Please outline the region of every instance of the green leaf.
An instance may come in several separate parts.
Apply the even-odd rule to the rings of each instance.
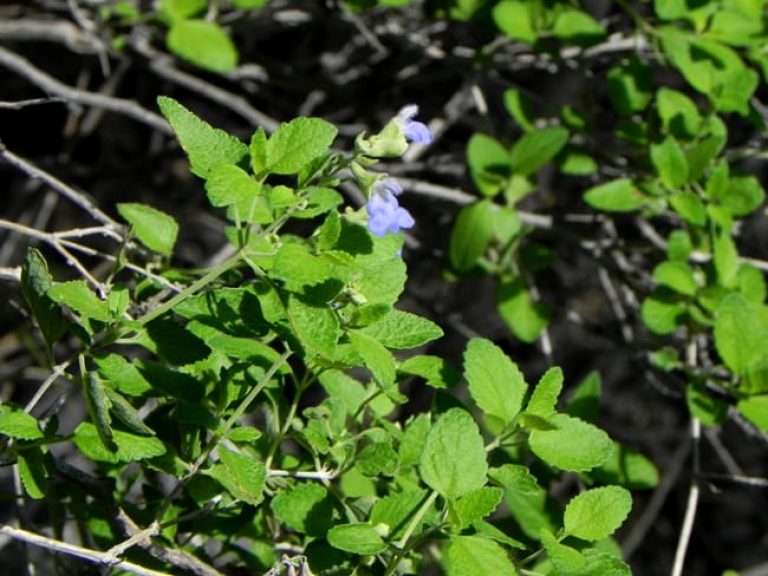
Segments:
[[[565,410],[568,415],[590,422],[594,421],[598,412],[602,386],[601,379],[599,372],[593,371],[586,376],[579,384],[573,392],[567,405]]]
[[[399,372],[418,376],[425,379],[427,384],[432,387],[440,389],[453,387],[458,383],[459,377],[454,368],[446,361],[442,357],[427,355],[417,355],[409,358],[402,362],[398,368]]]
[[[507,112],[524,130],[529,131],[534,129],[533,119],[535,119],[531,99],[519,90],[511,88],[504,91],[504,105]]]
[[[554,567],[557,574],[583,574],[583,570],[586,560],[579,551],[575,549],[560,543],[549,531],[543,530],[541,534],[541,541],[549,559]]]
[[[408,349],[423,345],[439,338],[444,334],[439,326],[427,319],[408,312],[392,309],[383,317],[359,331],[372,337],[388,348],[397,349]]]
[[[232,207],[228,214],[235,222],[255,222],[266,225],[272,221],[272,214],[262,190],[262,186],[243,170],[234,164],[222,164],[210,169],[205,185],[208,198],[211,204],[216,207]]]
[[[279,520],[287,526],[296,531],[310,536],[323,537],[333,524],[333,499],[326,488],[316,483],[300,483],[290,489],[281,490],[271,502],[271,509]]]
[[[731,287],[735,284],[736,276],[739,266],[739,254],[734,242],[729,233],[725,231],[720,231],[714,240],[712,248],[713,250],[713,258],[719,285],[726,287]]]
[[[598,23],[594,18],[584,11],[571,9],[566,9],[560,13],[555,21],[553,32],[556,37],[562,40],[583,46],[592,44],[598,42],[605,36],[606,32],[603,26]]]
[[[601,466],[593,470],[588,474],[596,481],[603,484],[618,484],[632,490],[638,490],[649,489],[657,486],[659,481],[659,473],[654,463],[640,453],[626,447],[615,441],[612,457]]]
[[[698,180],[704,173],[712,161],[721,151],[726,141],[725,137],[714,135],[706,138],[697,143],[689,149],[686,155],[688,164],[688,181]]]
[[[334,140],[338,132],[335,126],[319,118],[300,117],[280,125],[268,141],[266,146],[267,160],[267,169],[274,174],[295,174],[316,158],[327,152]]]
[[[427,490],[412,490],[399,493],[395,493],[376,500],[371,510],[369,521],[371,525],[379,527],[383,524],[387,528],[386,538],[392,540],[402,537],[406,530],[409,522],[427,497]],[[416,526],[417,534],[420,527]]]
[[[606,433],[600,429],[579,419],[561,413],[549,419],[549,423],[556,428],[548,430],[531,430],[529,438],[529,445],[532,452],[549,465],[568,471],[586,471],[601,465],[610,457],[613,449],[612,442]]]
[[[419,464],[427,436],[431,428],[431,421],[429,415],[425,413],[421,413],[410,421],[407,425],[399,446],[399,458],[402,469],[403,468]]]
[[[620,178],[591,188],[585,192],[584,199],[586,203],[600,210],[611,212],[629,212],[637,210],[647,203],[647,199],[642,195],[630,179],[624,178]]]
[[[533,301],[522,278],[516,278],[512,280],[502,280],[498,286],[497,299],[497,309],[501,317],[519,340],[528,343],[532,343],[536,341],[543,330],[548,324],[550,312],[549,307],[542,303]]]
[[[236,69],[238,62],[237,48],[227,34],[217,23],[195,19],[193,20],[177,20],[173,22],[166,36],[166,42],[169,50],[178,56],[204,69],[215,72],[226,73]]]
[[[348,375],[338,370],[326,370],[321,373],[318,378],[321,385],[329,396],[337,398],[343,402],[349,414],[355,414],[366,399],[368,395],[362,383]]]
[[[489,472],[489,477],[505,489],[505,502],[510,512],[526,536],[534,540],[539,539],[541,530],[545,529],[549,531],[555,530],[555,522],[549,510],[547,491],[542,488],[526,466],[520,465],[506,464],[497,468],[492,468]]]
[[[743,375],[757,368],[765,365],[768,358],[768,330],[760,317],[760,309],[752,304],[739,294],[731,294],[722,300],[716,312],[714,329],[715,345],[718,353],[727,367],[737,375]]]
[[[625,520],[632,507],[632,500],[630,492],[620,486],[606,486],[585,491],[573,498],[566,507],[564,515],[564,529],[567,534],[588,541],[596,541],[608,537],[618,529]]]
[[[22,294],[34,317],[48,345],[52,346],[64,333],[66,329],[66,321],[59,306],[49,297],[48,292],[52,285],[52,280],[49,272],[47,263],[41,252],[34,248],[28,248],[24,262],[21,268],[21,288]]]
[[[238,8],[245,9],[249,9],[261,7],[267,4],[267,0],[231,0],[233,5]]]
[[[26,492],[30,498],[38,500],[43,498],[47,495],[49,474],[45,464],[45,456],[39,447],[20,452],[17,457],[17,468],[24,487]]]
[[[91,371],[83,380],[84,396],[88,413],[105,448],[114,453],[118,448],[113,439],[113,433],[111,427],[111,418],[109,412],[111,407],[111,403],[105,391],[104,386],[97,373]]]
[[[691,415],[701,421],[704,425],[711,426],[720,425],[726,420],[729,406],[726,402],[713,396],[702,383],[694,381],[687,386],[685,392],[686,404]]]
[[[685,316],[686,311],[684,306],[680,301],[678,296],[668,288],[660,287],[653,291],[643,302],[641,308],[641,314],[643,322],[651,331],[657,334],[669,334],[675,331],[679,326]]]
[[[503,351],[490,341],[474,337],[468,344],[464,354],[464,363],[465,377],[468,381],[470,394],[480,408],[485,414],[499,418],[505,424],[510,424],[520,411],[527,386],[523,376],[515,363],[509,359]]]
[[[635,57],[631,57],[628,61],[609,69],[607,76],[609,96],[613,105],[619,113],[628,116],[641,111],[645,109],[651,99],[652,79],[650,67]]]
[[[739,411],[746,419],[763,430],[768,432],[768,395],[758,395],[739,400],[737,407]]]
[[[671,189],[675,189],[685,184],[688,180],[688,165],[686,157],[678,143],[672,136],[669,136],[660,143],[656,144],[651,144],[650,149],[651,160],[658,174],[665,186]]]
[[[388,442],[375,442],[368,445],[358,453],[356,467],[366,476],[372,477],[380,475],[391,475],[396,471],[398,464],[398,455]]]
[[[4,404],[0,406],[0,433],[15,438],[23,440],[36,440],[44,437],[36,419],[19,408],[8,404]]]
[[[681,92],[664,87],[658,90],[656,97],[657,110],[665,131],[679,138],[694,138],[698,133],[702,123],[702,118],[695,103],[687,96]]]
[[[171,255],[178,235],[178,225],[175,219],[169,215],[148,205],[137,203],[118,203],[117,207],[118,213],[129,223],[134,234],[145,246],[163,255]]]
[[[550,127],[527,133],[513,145],[510,155],[510,162],[515,174],[528,175],[535,172],[555,157],[568,141],[569,133],[567,129],[559,127]]]
[[[656,282],[673,290],[678,293],[689,296],[694,296],[699,288],[698,284],[695,279],[693,271],[687,263],[676,261],[665,261],[656,266],[653,272],[653,277]]]
[[[113,385],[120,392],[133,396],[139,396],[152,389],[152,387],[143,376],[136,366],[123,357],[117,354],[111,353],[109,354],[95,355],[93,359],[97,367],[100,374]]]
[[[354,524],[344,524],[335,526],[328,531],[327,536],[328,542],[335,548],[355,554],[366,556],[378,554],[386,550],[387,545],[374,527],[366,523],[358,523]]]
[[[705,206],[697,194],[691,191],[683,190],[669,197],[669,203],[678,215],[687,222],[699,227],[705,226],[707,219],[707,211]]]
[[[263,434],[259,429],[249,426],[242,426],[231,429],[227,435],[227,438],[233,442],[238,443],[251,443],[261,438]]]
[[[88,458],[98,462],[117,463],[143,460],[166,454],[166,447],[160,440],[154,437],[141,436],[132,434],[119,430],[112,430],[112,437],[117,447],[117,451],[113,453],[106,448],[100,439],[95,426],[89,422],[83,422],[74,430],[74,441],[79,451]]]
[[[502,144],[492,137],[479,133],[474,133],[468,142],[466,155],[472,178],[475,184],[482,194],[489,197],[494,196],[502,190],[505,182],[509,176],[511,167],[508,151]]]
[[[191,17],[203,11],[207,4],[206,0],[160,0],[158,8],[163,14],[172,19],[182,19]]]
[[[220,445],[218,452],[221,463],[214,466],[209,472],[233,497],[253,505],[258,505],[263,499],[263,489],[267,473],[266,469],[263,463],[252,457],[232,451]]]
[[[534,21],[533,8],[530,3],[516,0],[505,0],[495,5],[492,12],[493,19],[499,29],[508,37],[531,44],[535,42],[537,35],[534,25]]]
[[[491,201],[487,199],[469,205],[462,208],[457,216],[452,230],[449,247],[449,255],[452,266],[459,272],[466,272],[473,268],[485,251],[493,235],[495,219],[494,207]]]
[[[452,536],[444,554],[444,561],[448,576],[486,576],[493,574],[516,575],[517,571],[514,565],[510,560],[505,550],[497,542],[478,536]]]
[[[546,371],[537,384],[526,406],[526,413],[543,418],[547,419],[555,413],[557,401],[562,390],[564,377],[562,371],[559,367],[552,367]]]
[[[420,470],[423,481],[447,499],[455,499],[484,486],[486,482],[487,461],[482,437],[474,420],[468,412],[458,408],[454,408],[442,414],[432,428],[427,436],[421,458]]]
[[[305,287],[320,284],[329,280],[333,277],[333,268],[328,262],[312,254],[305,244],[289,243],[280,246],[274,260],[274,266],[272,272],[275,277],[284,281],[287,289],[293,291],[299,291]]]
[[[461,530],[481,520],[494,512],[500,503],[504,493],[502,489],[491,487],[483,487],[472,491],[459,498],[455,503],[452,510],[456,519],[455,523],[458,530]]]
[[[328,305],[313,305],[305,303],[299,298],[291,295],[288,300],[287,311],[289,320],[294,333],[307,353],[333,359],[336,352],[336,347],[340,333],[339,321],[333,310]]]
[[[762,272],[755,267],[748,264],[742,264],[739,268],[736,281],[739,292],[749,301],[754,304],[761,305],[765,300],[768,293],[768,287],[766,284],[766,280]]]
[[[686,262],[689,258],[693,248],[690,235],[684,230],[675,230],[668,236],[667,247],[667,256],[669,260]]]
[[[138,434],[151,436],[156,433],[144,423],[137,410],[124,397],[107,385],[103,385],[103,389],[109,403],[110,411],[132,432]]]
[[[394,385],[396,374],[396,366],[394,357],[391,352],[375,339],[367,334],[354,330],[350,330],[347,334],[354,348],[360,355],[363,359],[365,365],[371,372],[378,385],[383,389],[386,390]]]
[[[752,213],[763,204],[765,197],[765,192],[759,180],[753,176],[740,176],[731,178],[727,193],[721,196],[715,196],[720,202],[723,207],[734,217],[740,217],[748,215]]]
[[[239,140],[226,132],[211,126],[173,99],[160,96],[158,100],[158,105],[163,115],[169,122],[180,142],[181,146],[189,157],[191,171],[196,175],[202,178],[206,178],[211,170],[217,166],[231,164],[240,165],[248,156],[248,147]]]
[[[103,322],[107,322],[111,319],[107,302],[101,300],[92,292],[87,283],[83,280],[77,280],[61,283],[54,283],[48,292],[48,296],[56,302],[66,305],[81,316]]]

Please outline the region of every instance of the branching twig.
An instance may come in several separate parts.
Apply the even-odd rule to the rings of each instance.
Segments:
[[[61,97],[71,102],[100,108],[127,116],[147,125],[165,134],[172,134],[172,130],[166,121],[159,115],[144,108],[134,101],[116,98],[77,89],[63,83],[36,67],[26,59],[5,48],[0,45],[0,65],[18,74],[48,93]]]
[[[167,573],[149,569],[131,562],[120,560],[107,553],[92,550],[58,541],[47,537],[6,525],[0,525],[0,533],[11,537],[17,540],[55,552],[65,554],[107,567],[116,567],[141,576],[167,576]]]

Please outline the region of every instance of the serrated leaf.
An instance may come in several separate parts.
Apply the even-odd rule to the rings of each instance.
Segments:
[[[593,371],[586,376],[579,384],[573,392],[567,405],[565,410],[567,414],[589,422],[594,421],[598,413],[602,384],[599,372]]]
[[[510,153],[510,162],[515,174],[528,175],[535,172],[555,157],[568,141],[569,133],[567,129],[559,127],[550,127],[527,133],[514,144]]]
[[[568,471],[586,471],[601,465],[611,456],[613,448],[611,440],[605,432],[594,426],[578,419],[564,414],[558,414],[548,421],[557,428],[550,430],[534,430],[530,432],[529,445],[532,452],[549,465]]]
[[[396,471],[398,464],[398,455],[388,442],[375,442],[366,446],[358,453],[356,467],[366,476],[372,477],[384,474],[391,475]]]
[[[333,523],[333,499],[326,488],[316,483],[300,483],[292,488],[280,491],[272,501],[270,506],[276,517],[287,526],[296,531],[311,536],[320,537],[324,536]]]
[[[248,147],[239,140],[226,132],[211,126],[173,99],[160,96],[158,100],[159,108],[172,127],[182,147],[189,157],[191,172],[202,178],[206,178],[211,170],[217,166],[230,164],[239,165],[248,157]]]
[[[208,198],[212,205],[216,207],[231,207],[228,213],[235,222],[254,222],[266,225],[272,221],[272,214],[262,190],[262,186],[242,169],[233,164],[222,164],[210,169],[205,185]]]
[[[706,207],[699,196],[695,193],[687,190],[684,190],[669,196],[668,201],[677,214],[687,222],[699,227],[705,226],[707,219],[707,212]]]
[[[408,349],[423,345],[439,338],[443,335],[443,331],[438,325],[427,319],[408,312],[395,309],[391,309],[384,317],[359,330],[380,342],[385,347],[395,349]]]
[[[267,169],[274,174],[293,174],[297,173],[314,159],[326,153],[336,137],[338,130],[331,124],[320,118],[300,117],[281,125],[269,139],[266,146]]]
[[[230,450],[220,445],[218,452],[221,463],[210,470],[209,474],[222,484],[233,497],[253,505],[258,505],[263,499],[263,489],[267,473],[265,466],[262,462],[254,458]]]
[[[48,292],[52,285],[52,280],[49,272],[47,263],[41,252],[34,248],[29,248],[21,269],[21,288],[22,294],[34,317],[48,345],[52,346],[64,333],[66,329],[66,321],[58,305],[49,297]]]
[[[532,343],[536,341],[541,333],[547,325],[549,320],[550,310],[546,304],[539,302],[534,302],[522,278],[516,278],[512,280],[504,280],[499,283],[497,295],[497,309],[501,317],[517,338],[526,343]]]
[[[385,391],[393,386],[395,382],[396,372],[396,366],[394,357],[390,351],[389,351],[374,338],[359,331],[354,330],[350,330],[347,334],[352,345],[363,359],[365,365],[371,372],[378,385]]]
[[[224,73],[232,71],[238,65],[238,54],[237,49],[228,35],[217,23],[196,19],[174,20],[166,37],[166,42],[169,50],[178,56],[204,69],[215,72]]]
[[[400,363],[398,370],[399,372],[418,376],[425,379],[427,385],[440,389],[453,387],[458,383],[459,377],[455,369],[446,361],[442,357],[427,355],[417,355],[411,357]]]
[[[625,520],[632,507],[632,501],[631,494],[625,489],[618,486],[606,486],[585,491],[573,498],[566,507],[564,515],[564,529],[567,534],[584,540],[595,541],[608,537],[618,529]]]
[[[669,136],[660,143],[656,144],[651,144],[650,149],[651,160],[658,174],[665,186],[671,189],[675,189],[681,186],[687,182],[689,173],[688,163],[686,157],[678,143],[673,136]]]
[[[555,569],[557,574],[577,574],[581,575],[585,564],[586,560],[579,551],[574,548],[565,545],[561,543],[547,530],[542,530],[541,536],[541,540],[548,557]]]
[[[288,300],[287,311],[288,317],[294,333],[307,353],[333,359],[335,355],[337,342],[340,335],[340,330],[338,318],[331,308],[326,305],[313,305],[305,303],[299,298],[291,295]]]
[[[727,367],[737,375],[742,375],[757,368],[765,365],[768,357],[768,331],[765,324],[760,318],[759,308],[752,304],[739,294],[730,294],[722,300],[716,312],[714,329],[715,345],[718,353]]]
[[[562,390],[564,377],[562,371],[559,367],[552,367],[546,371],[537,384],[526,406],[526,413],[543,418],[548,418],[554,414],[559,396]]]
[[[654,463],[640,453],[615,442],[612,457],[602,465],[589,473],[590,477],[600,483],[607,484],[618,484],[632,490],[640,490],[653,488],[657,486],[659,481],[659,473]]]
[[[465,377],[468,381],[470,394],[484,413],[498,418],[505,424],[511,423],[520,411],[527,388],[524,378],[517,365],[506,356],[503,351],[490,341],[484,339],[474,338],[468,344],[464,354],[464,363]]]
[[[449,246],[449,255],[452,266],[459,272],[465,272],[473,268],[486,249],[493,235],[495,219],[494,207],[491,201],[487,199],[469,205],[462,208],[456,218],[451,234]]]
[[[386,550],[387,545],[375,529],[374,527],[366,523],[358,523],[356,524],[344,524],[335,526],[328,531],[327,536],[328,542],[335,548],[356,554],[366,556],[378,554]]]
[[[494,21],[499,29],[507,36],[511,38],[532,44],[536,41],[536,34],[532,11],[534,8],[528,3],[516,0],[504,0],[494,6],[492,13]]]
[[[133,396],[139,396],[152,389],[152,387],[142,375],[136,366],[123,357],[113,353],[103,355],[94,355],[93,360],[97,367],[100,374],[113,385],[120,392]]]
[[[673,292],[667,288],[661,287],[653,291],[643,302],[641,308],[641,314],[643,322],[651,331],[657,334],[668,334],[674,332],[679,326],[685,315],[685,306],[680,302],[679,297]]]
[[[111,413],[115,415],[130,431],[140,435],[152,436],[156,433],[144,423],[136,409],[124,397],[107,385],[103,385],[103,389],[109,402]]]
[[[517,571],[514,565],[510,560],[505,550],[499,544],[492,540],[477,536],[452,536],[444,555],[444,562],[446,566],[448,576],[486,576],[493,574],[516,575]]]
[[[647,203],[646,199],[639,191],[632,181],[626,178],[621,178],[591,188],[585,192],[584,199],[586,203],[600,210],[611,212],[630,212],[639,209]]]
[[[694,277],[693,271],[687,263],[676,261],[665,261],[658,265],[653,272],[653,277],[656,282],[673,290],[678,293],[689,296],[695,295],[699,287]]]
[[[442,414],[427,435],[420,461],[420,471],[422,478],[426,484],[448,499],[456,499],[471,491],[483,487],[486,482],[487,461],[482,437],[474,420],[468,412],[458,408],[454,408]]]
[[[54,283],[48,291],[48,296],[56,302],[66,305],[81,316],[103,322],[107,322],[111,319],[107,302],[101,300],[92,292],[87,283],[83,280],[76,280],[62,283]]]
[[[347,410],[348,414],[355,414],[366,399],[368,395],[362,383],[348,375],[338,370],[325,370],[319,375],[318,380],[328,395],[340,399],[344,404]]]
[[[489,477],[505,489],[505,502],[510,512],[519,525],[525,535],[534,540],[539,539],[541,530],[545,529],[549,531],[555,530],[555,520],[550,513],[547,492],[539,484],[536,478],[526,466],[520,465],[506,464],[500,467],[489,469]]]
[[[494,512],[500,503],[504,493],[502,489],[493,487],[486,486],[472,491],[459,498],[453,506],[452,510],[456,520],[455,522],[457,530],[461,530],[481,520]]]
[[[148,205],[137,203],[118,203],[117,208],[118,213],[129,223],[134,234],[139,241],[152,250],[164,255],[171,255],[177,239],[179,227],[175,219],[169,215]]]
[[[118,448],[114,454],[105,447],[99,437],[95,426],[89,422],[83,422],[74,430],[74,441],[79,451],[92,460],[99,462],[115,463],[144,460],[165,454],[166,448],[162,442],[155,437],[139,436],[119,430],[112,430],[112,438]]]
[[[403,492],[391,494],[377,500],[372,507],[369,519],[369,523],[374,526],[385,525],[388,530],[386,537],[390,541],[399,538],[404,534],[409,522],[425,500],[427,494],[427,490],[411,490]],[[419,531],[418,525],[415,532]]]
[[[19,408],[8,404],[0,405],[0,433],[15,438],[23,440],[36,440],[45,437],[36,419]]]
[[[97,373],[92,372],[83,378],[83,389],[87,410],[99,436],[105,448],[114,453],[118,448],[113,439],[113,435],[111,427],[111,418],[109,412],[111,407],[111,403],[105,391],[104,386]]]
[[[307,246],[295,242],[281,245],[274,258],[274,266],[272,272],[275,277],[284,281],[288,290],[299,291],[305,287],[323,283],[333,278],[333,267],[326,261],[312,254]]]
[[[47,495],[49,474],[45,464],[45,455],[39,447],[37,448],[25,450],[17,455],[17,466],[19,474],[26,492],[30,498],[38,500],[43,498]]]
[[[755,395],[738,401],[737,408],[746,419],[763,430],[768,432],[768,395]]]
[[[431,427],[431,422],[428,414],[422,413],[417,416],[407,425],[399,446],[399,457],[402,468],[417,465],[420,461],[426,439]]]

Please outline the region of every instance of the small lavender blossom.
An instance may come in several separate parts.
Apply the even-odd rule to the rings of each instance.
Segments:
[[[418,105],[407,105],[400,110],[396,117],[400,124],[402,132],[406,139],[410,142],[421,144],[428,144],[432,142],[434,137],[430,130],[424,123],[412,119],[418,114]]]
[[[388,177],[378,179],[373,185],[372,190],[372,194],[384,194],[389,193],[395,196],[399,196],[403,191],[403,189],[399,182],[394,178]]]
[[[415,223],[414,219],[408,211],[400,206],[394,194],[387,190],[375,191],[372,193],[370,198],[367,203],[366,208],[369,216],[368,227],[373,234],[380,237],[384,236],[388,232],[397,233],[401,229],[407,229],[412,227]]]

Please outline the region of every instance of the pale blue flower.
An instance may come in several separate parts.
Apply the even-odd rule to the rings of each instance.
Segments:
[[[432,142],[434,137],[428,127],[423,123],[412,119],[418,114],[418,105],[412,104],[401,109],[397,116],[402,132],[405,137],[409,142],[421,144],[428,144]]]
[[[400,206],[395,195],[402,192],[402,188],[396,180],[390,178],[386,178],[377,182],[374,186],[366,207],[367,212],[369,216],[368,227],[373,234],[380,237],[384,236],[388,232],[397,233],[401,229],[411,228],[416,222],[408,211]]]

